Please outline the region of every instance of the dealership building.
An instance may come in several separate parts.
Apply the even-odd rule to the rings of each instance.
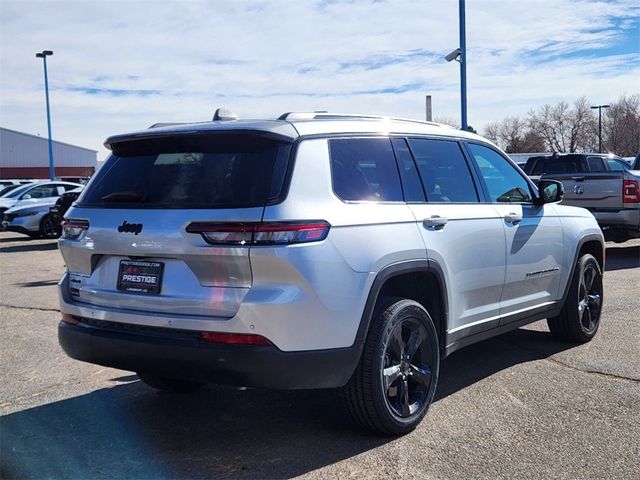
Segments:
[[[45,138],[0,127],[0,179],[49,179],[49,153],[48,140]],[[53,155],[56,178],[74,177],[89,177],[96,171],[97,157],[97,151],[53,140]]]

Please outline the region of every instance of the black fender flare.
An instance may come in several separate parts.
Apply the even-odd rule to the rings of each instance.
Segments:
[[[439,340],[441,352],[444,352],[444,340],[446,332],[448,317],[448,296],[443,269],[435,260],[428,259],[405,261],[389,265],[378,272],[372,284],[365,304],[356,336],[352,347],[357,350],[357,359],[360,359],[368,333],[373,316],[375,307],[381,290],[384,284],[393,277],[409,273],[420,272],[427,272],[434,275],[440,287],[442,308],[442,313],[444,321],[439,333],[441,338]],[[353,368],[357,366],[357,361]]]

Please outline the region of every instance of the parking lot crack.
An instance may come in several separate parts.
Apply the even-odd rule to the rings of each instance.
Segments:
[[[630,382],[640,384],[640,378],[630,377],[602,371],[581,368],[567,363],[550,356],[547,356],[539,359],[547,361],[568,369],[584,373],[591,374],[608,378],[612,378]],[[503,338],[498,338],[503,342],[536,355],[540,355],[540,352],[533,349],[524,347],[520,344],[506,340]]]
[[[52,312],[60,312],[60,310],[58,309],[40,307],[28,306],[13,305],[1,303],[0,307],[16,309],[33,310],[37,311]]]

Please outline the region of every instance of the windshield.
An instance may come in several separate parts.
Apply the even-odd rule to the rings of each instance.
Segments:
[[[16,198],[34,186],[32,184],[28,184],[19,187],[4,194],[0,196],[0,198]]]
[[[290,145],[257,134],[244,133],[208,135],[177,136],[136,140],[114,145],[114,153],[96,175],[83,197],[79,206],[114,208],[159,208],[174,209],[222,208],[260,206],[280,196],[283,186],[289,155]]]

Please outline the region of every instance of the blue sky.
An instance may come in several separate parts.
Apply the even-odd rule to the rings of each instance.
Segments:
[[[458,2],[454,0],[406,1],[313,1],[291,0],[251,1],[22,1],[0,0],[0,126],[36,134],[46,132],[41,61],[33,53],[48,48],[55,52],[49,60],[53,129],[55,139],[99,150],[99,159],[107,154],[101,143],[107,136],[164,121],[208,120],[217,106],[225,106],[245,118],[275,117],[286,111],[326,110],[424,118],[424,94],[433,95],[434,116],[459,120],[459,64],[445,62],[443,56],[458,46]],[[469,123],[481,130],[487,123],[512,115],[524,115],[532,108],[585,95],[594,103],[607,103],[624,93],[640,93],[640,4],[635,0],[467,0],[468,81]]]

